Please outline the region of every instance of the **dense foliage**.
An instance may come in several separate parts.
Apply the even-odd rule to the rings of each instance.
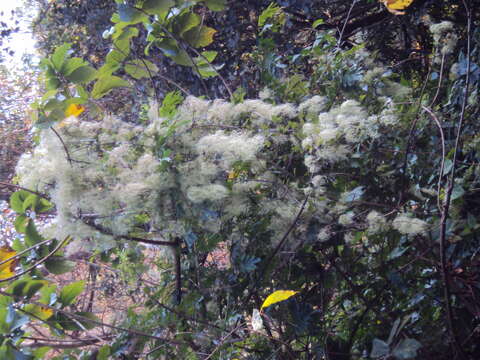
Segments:
[[[42,61],[44,95],[35,102],[36,147],[22,156],[17,166],[17,182],[24,189],[13,194],[9,203],[18,215],[15,225],[22,237],[0,251],[0,282],[16,280],[1,291],[0,322],[3,358],[41,358],[61,349],[58,359],[473,359],[479,358],[479,230],[478,104],[480,39],[478,11],[470,2],[413,1],[403,14],[374,1],[330,2],[282,1],[229,6],[225,0],[112,2],[66,2],[45,3],[38,22],[50,53]],[[93,285],[87,294],[83,280],[57,289],[51,274],[68,273],[79,254],[91,265],[106,266],[118,276],[116,286]],[[120,283],[127,288],[132,300],[128,312],[101,319],[95,300],[102,292],[120,293]],[[76,24],[72,40],[60,29],[49,31],[48,20]],[[53,211],[56,217],[48,227],[37,228],[35,217]],[[98,21],[88,22],[78,8],[98,14]],[[111,47],[107,53],[100,45],[100,31]],[[246,10],[254,28],[243,31]],[[108,23],[106,13],[113,23],[100,30],[94,26]],[[106,275],[95,274],[95,279],[104,285]],[[219,23],[239,15],[239,21]],[[243,35],[250,40],[238,46]]]
[[[30,121],[28,114],[29,107],[35,97],[36,82],[35,77],[38,72],[26,64],[23,68],[9,69],[5,65],[0,65],[0,135],[2,139],[0,146],[0,200],[8,200],[12,188],[8,182],[12,177],[14,173],[14,169],[20,155],[30,148],[29,135],[29,128],[28,124]]]

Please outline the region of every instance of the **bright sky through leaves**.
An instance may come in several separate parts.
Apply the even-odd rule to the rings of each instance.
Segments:
[[[0,19],[0,20],[10,25],[14,25],[10,11],[21,8],[25,15],[18,25],[20,27],[20,31],[15,33],[8,37],[3,39],[3,44],[2,48],[8,47],[16,53],[12,56],[14,57],[9,56],[2,50],[0,55],[8,65],[20,66],[22,55],[27,54],[35,54],[35,41],[29,29],[29,24],[34,16],[35,9],[26,9],[23,4],[23,0],[2,0],[0,3],[0,12],[4,12]]]

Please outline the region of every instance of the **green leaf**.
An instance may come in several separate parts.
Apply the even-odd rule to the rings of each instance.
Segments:
[[[216,30],[210,27],[204,26],[197,26],[185,32],[182,36],[183,39],[193,47],[197,48],[201,47],[205,47],[209,45],[213,42],[213,37],[216,32]]]
[[[77,69],[86,64],[84,60],[80,58],[76,57],[73,57],[64,62],[63,66],[61,71],[63,75],[67,76]]]
[[[107,61],[103,66],[98,69],[98,74],[99,78],[104,77],[110,76],[121,67],[120,63],[115,61],[111,61],[109,62]]]
[[[151,15],[158,15],[160,18],[164,18],[166,14],[171,7],[175,6],[175,1],[173,0],[146,0],[143,5],[142,8],[144,11]]]
[[[43,213],[48,211],[52,209],[54,206],[51,202],[44,198],[40,198],[35,209],[34,209],[36,213]]]
[[[0,308],[0,334],[9,334],[10,332],[10,323],[9,323],[6,321],[8,312],[8,307],[3,306],[1,307]],[[2,355],[1,352],[0,355]],[[4,358],[6,357],[1,357]]]
[[[10,198],[10,206],[16,213],[20,214],[24,214],[25,212],[23,205],[24,202],[28,197],[31,193],[27,191],[23,190],[19,190],[12,194]]]
[[[25,279],[17,280],[10,284],[10,285],[8,288],[8,292],[11,293],[16,296],[23,296],[23,293],[25,288],[29,282],[29,278]]]
[[[46,268],[49,272],[53,274],[58,275],[71,271],[74,268],[75,264],[74,262],[65,259],[61,256],[53,256],[50,258],[44,263]]]
[[[263,28],[263,27],[267,22],[269,20],[273,18],[281,11],[282,11],[280,7],[274,2],[272,2],[260,15],[258,19],[258,24],[259,28]]]
[[[41,296],[40,294],[39,302],[46,304],[52,305],[56,300],[56,290],[57,286],[54,284],[48,284],[43,287],[40,291]]]
[[[45,129],[55,124],[56,120],[52,119],[48,117],[43,114],[39,114],[37,119],[36,119],[34,123],[34,127],[40,129]]]
[[[73,331],[79,330],[83,330],[83,329],[80,322],[79,321],[75,321],[67,316],[61,313],[57,313],[54,317],[50,319],[50,321],[54,321],[58,323],[63,329]]]
[[[246,90],[242,87],[238,87],[234,92],[232,97],[231,102],[235,104],[243,103],[245,99],[246,94]]]
[[[127,4],[122,3],[117,5],[118,12],[120,21],[125,22],[129,24],[135,24],[143,21],[146,20],[146,16],[143,13]]]
[[[187,53],[186,51],[182,49],[182,50],[178,51],[180,52],[174,56],[171,56],[171,59],[176,63],[180,65],[185,66],[191,67],[195,65],[194,64],[191,58]]]
[[[213,77],[218,75],[218,70],[224,66],[222,65],[214,65],[210,63],[215,59],[217,55],[217,51],[206,51],[201,53],[204,56],[199,56],[195,58],[196,67],[194,71],[198,72],[201,77],[206,78]]]
[[[92,95],[94,99],[98,99],[104,96],[112,90],[112,89],[120,87],[129,87],[130,85],[128,82],[116,76],[110,76],[106,77],[103,77],[97,80],[94,86],[92,91]]]
[[[214,11],[220,11],[224,9],[226,4],[226,0],[204,0],[205,5],[211,10]]]
[[[108,360],[111,353],[110,346],[108,345],[103,345],[98,351],[96,359],[99,360]]]
[[[218,53],[215,51],[205,51],[201,53],[204,56],[199,58],[202,59],[204,63],[199,62],[197,65],[202,65],[210,63],[214,61]]]
[[[159,115],[162,117],[171,118],[176,114],[178,106],[182,103],[184,99],[180,92],[178,91],[172,91],[168,93],[167,93],[164,99],[163,100],[162,105],[159,110]]]
[[[451,196],[451,200],[453,201],[460,198],[465,194],[465,190],[463,189],[462,185],[458,184],[455,184],[452,191]]]
[[[165,40],[155,41],[155,46],[159,48],[165,55],[171,57],[177,55],[180,51],[180,47],[179,49],[178,45],[175,40],[171,39],[163,39]]]
[[[39,290],[45,285],[46,281],[44,280],[30,280],[26,285],[23,291],[23,295],[27,297],[29,299],[34,296],[37,292]]]
[[[135,60],[130,62],[125,65],[125,71],[131,76],[136,79],[147,78],[155,75],[158,71],[158,67],[154,64],[147,60]]]
[[[74,83],[79,84],[89,83],[95,79],[97,75],[97,72],[93,67],[89,66],[82,66],[73,71],[72,73],[65,77],[69,80]]]
[[[114,37],[113,46],[113,51],[116,51],[121,54],[113,53],[110,57],[111,60],[107,59],[107,61],[115,61],[120,62],[127,57],[130,53],[130,41],[132,37],[138,36],[138,29],[131,27],[127,27],[115,33]]]
[[[59,296],[59,300],[63,306],[64,307],[71,305],[74,301],[77,296],[84,290],[85,285],[85,281],[78,281],[65,286],[61,291]]]
[[[62,101],[59,100],[55,98],[52,98],[46,102],[43,108],[44,111],[48,112],[52,111],[60,106],[63,106]],[[62,109],[63,111],[63,108]]]
[[[134,37],[137,37],[139,34],[139,30],[135,27],[133,27],[129,26],[122,29],[122,31],[114,34],[113,39],[118,41],[125,40],[129,40]]]
[[[187,66],[192,66],[194,65],[192,60],[189,56],[185,50],[179,48],[175,40],[171,39],[166,39],[155,42],[155,46],[159,48],[164,54],[172,59],[176,63],[180,65]]]
[[[209,78],[217,76],[218,74],[213,65],[206,65],[204,66],[200,66],[196,69],[199,75],[203,78]]]
[[[11,244],[12,249],[16,251],[17,253],[26,249],[25,245],[23,244],[21,240],[17,237],[12,242],[12,246]]]
[[[202,22],[200,16],[192,12],[188,11],[181,14],[174,18],[173,23],[173,31],[174,35],[181,36],[186,32],[191,29],[197,26]]]
[[[92,329],[97,325],[87,320],[90,319],[96,321],[100,321],[93,313],[87,312],[75,312],[74,314],[84,317],[85,319],[71,318],[61,313],[59,313],[55,316],[55,320],[59,323],[60,326],[66,330],[81,330],[88,329],[86,330]]]
[[[51,62],[53,66],[56,70],[60,72],[64,64],[65,59],[71,47],[71,44],[65,43],[61,46],[56,48],[56,49],[51,57]]]
[[[34,220],[30,219],[27,226],[25,230],[25,243],[29,246],[33,246],[36,244],[45,240],[38,232],[35,225]]]
[[[102,66],[103,67],[99,69],[99,73],[101,77],[103,74],[103,68],[108,64],[109,69],[115,67],[113,66],[118,66],[118,64],[122,62],[127,56],[127,54],[121,52],[121,51],[113,49],[107,54],[106,59],[106,64]]]
[[[14,226],[16,231],[19,233],[24,233],[26,230],[26,228],[30,218],[23,214],[18,216],[17,217],[14,222]]]
[[[318,19],[312,24],[312,28],[314,28],[314,29],[318,26],[322,24],[324,24],[324,20],[322,19]]]
[[[87,100],[89,96],[88,92],[87,92],[83,86],[77,85],[76,88],[77,91],[79,96],[83,99]]]
[[[47,78],[46,85],[46,89],[49,90],[55,90],[59,88],[60,82],[61,81],[56,78]]]
[[[40,101],[42,104],[54,97],[58,92],[58,90],[52,90],[45,92],[45,93],[42,97]]]
[[[23,203],[23,209],[25,213],[28,209],[35,211],[35,209],[39,201],[39,197],[35,194],[31,194],[33,193],[29,194]]]
[[[47,126],[51,126],[52,124],[52,122],[57,122],[63,120],[65,117],[65,109],[64,104],[61,104],[61,107],[56,108],[51,111],[47,119],[50,123],[51,124]]]
[[[44,347],[40,347],[32,351],[32,355],[34,356],[34,359],[44,359],[46,358],[46,354],[51,350],[51,348],[47,346],[42,346]]]
[[[6,320],[10,325],[10,331],[12,332],[20,328],[24,325],[28,323],[30,319],[25,315],[14,309],[13,306],[9,306],[9,312],[7,317]],[[29,358],[23,357],[23,359],[31,359]]]
[[[75,312],[75,314],[83,317],[89,319],[99,322],[100,322],[100,320],[97,316],[90,312]],[[96,324],[91,322],[87,320],[85,320],[81,319],[83,320],[79,320],[84,327],[88,330],[92,329],[97,326]]]
[[[70,105],[75,104],[79,105],[80,104],[85,104],[88,100],[84,98],[80,97],[75,97],[71,98],[64,100],[64,106],[67,110],[69,106]]]

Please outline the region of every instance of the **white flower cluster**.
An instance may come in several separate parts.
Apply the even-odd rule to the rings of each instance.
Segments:
[[[410,235],[424,234],[428,229],[428,224],[424,221],[414,217],[410,214],[401,213],[396,216],[393,222],[394,229],[398,230],[401,234]]]
[[[440,48],[440,54],[443,56],[452,54],[454,52],[456,45],[458,41],[458,35],[454,31],[454,24],[449,21],[442,21],[442,22],[435,24],[430,25],[429,29],[433,36],[434,43],[436,47]],[[441,56],[436,56],[433,60],[437,63],[441,63]]]
[[[381,214],[376,211],[371,211],[367,216],[366,220],[367,220],[368,227],[367,232],[372,235],[375,234],[383,232],[387,230],[388,230],[389,226],[385,217]]]
[[[50,129],[41,130],[40,143],[31,154],[23,156],[17,166],[20,185],[49,194],[56,206],[57,216],[51,228],[44,231],[60,239],[69,234],[78,239],[90,238],[101,250],[113,247],[117,238],[138,231],[138,216],[147,214],[148,224],[141,227],[152,237],[167,239],[171,236],[181,236],[189,233],[189,219],[195,219],[195,225],[205,231],[217,233],[254,207],[257,215],[269,218],[269,229],[279,241],[300,212],[306,192],[312,194],[302,216],[314,216],[324,224],[337,220],[347,227],[355,221],[356,212],[347,210],[345,204],[337,205],[337,200],[329,198],[326,191],[327,179],[318,172],[323,162],[334,162],[346,159],[356,145],[366,140],[379,138],[382,127],[394,126],[397,122],[392,100],[383,97],[384,109],[380,114],[371,115],[355,101],[350,100],[326,112],[327,99],[316,95],[297,106],[287,104],[274,105],[257,99],[235,104],[221,100],[209,101],[193,97],[187,97],[172,118],[160,118],[157,104],[152,102],[149,113],[149,125],[140,126],[109,116],[97,122],[83,122],[73,117],[65,120],[64,126],[57,129],[60,138]],[[272,165],[278,162],[278,149],[285,144],[284,149],[300,148],[298,139],[302,138],[306,164],[314,176],[309,187],[292,182],[286,183]],[[374,232],[380,231],[383,223],[373,220],[381,216],[369,215],[367,220]],[[285,132],[285,125],[293,121],[306,123],[296,131]],[[105,234],[86,224],[85,218],[107,230],[111,235]],[[326,227],[317,239],[324,242],[331,234],[330,228]],[[294,231],[306,233],[306,228],[299,224]]]
[[[223,169],[227,170],[231,168],[234,162],[238,161],[242,161],[246,162],[255,160],[257,154],[263,146],[265,140],[262,135],[251,135],[247,133],[234,132],[227,134],[223,131],[218,131],[213,134],[202,137],[196,145],[196,150],[201,154],[208,157],[217,157]]]
[[[321,112],[315,120],[306,122],[303,127],[303,133],[305,137],[302,142],[302,146],[308,153],[305,157],[305,163],[311,173],[317,173],[320,169],[323,162],[334,163],[346,159],[348,155],[352,153],[354,145],[358,144],[368,139],[374,139],[380,136],[379,129],[383,126],[392,126],[398,121],[394,114],[392,102],[389,98],[383,98],[385,105],[382,114],[369,116],[359,103],[353,100],[349,100],[327,112]]]
[[[377,66],[370,69],[366,72],[361,82],[365,91],[371,91],[371,88],[373,88],[376,94],[380,95],[387,98],[398,99],[402,99],[408,96],[411,92],[409,88],[389,79],[389,77],[392,73],[392,71],[382,67]]]

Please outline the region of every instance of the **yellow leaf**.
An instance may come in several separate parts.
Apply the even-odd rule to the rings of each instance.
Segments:
[[[386,2],[386,6],[391,9],[394,10],[403,10],[410,6],[413,2],[415,0],[387,0]]]
[[[412,4],[414,0],[380,0],[386,7],[389,11],[397,15],[402,15],[405,13],[404,12],[400,10],[404,10]]]
[[[24,311],[35,319],[46,320],[50,318],[53,314],[53,310],[49,308],[33,304],[28,304],[24,307]]]
[[[287,290],[278,290],[268,296],[263,303],[261,307],[261,310],[269,306],[282,301],[286,300],[291,297],[297,293],[299,293],[297,291]]]
[[[76,117],[80,115],[86,109],[82,106],[77,104],[70,104],[67,108],[65,112],[65,116],[69,117],[70,116],[74,116]]]
[[[228,175],[228,180],[231,180],[229,181],[236,179],[238,177],[238,173],[234,170],[233,170],[229,172]]]
[[[53,315],[53,310],[49,308],[43,307],[39,307],[38,312],[40,315],[41,313],[40,318],[44,320],[45,320],[49,318]]]
[[[17,259],[12,259],[0,265],[0,279],[5,279],[15,275],[14,270],[17,263]],[[0,247],[0,262],[2,262],[10,258],[14,257],[17,253],[16,251],[12,250],[9,246],[5,245],[5,246]]]

